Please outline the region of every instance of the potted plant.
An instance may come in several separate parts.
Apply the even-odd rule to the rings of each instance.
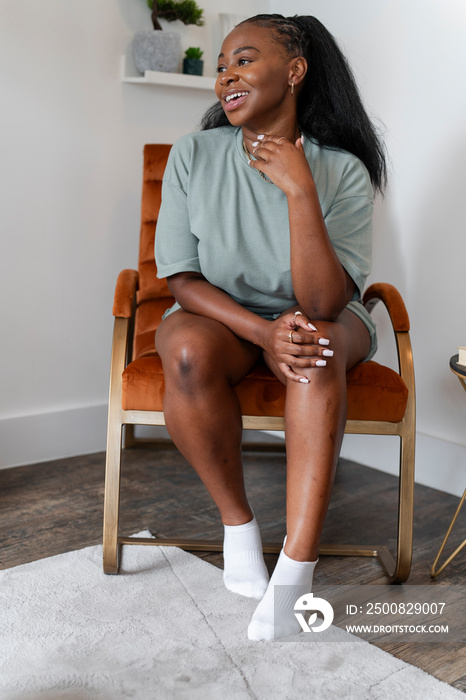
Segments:
[[[170,22],[179,20],[187,25],[191,24],[199,26],[204,26],[203,10],[199,8],[195,0],[147,0],[147,5],[152,11],[151,16],[154,30],[143,30],[136,32],[133,42],[133,51],[136,68],[141,74],[147,70],[167,72],[177,72],[181,56],[181,41],[179,33],[163,31],[158,19],[162,18]]]
[[[198,47],[189,47],[185,52],[185,56],[183,62],[183,74],[202,75],[203,71],[203,65],[204,63],[202,59],[203,51]]]

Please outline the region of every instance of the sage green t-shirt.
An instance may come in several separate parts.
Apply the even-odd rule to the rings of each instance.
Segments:
[[[244,307],[265,318],[272,319],[297,303],[293,291],[290,266],[290,237],[287,198],[277,186],[261,177],[258,171],[249,166],[242,144],[241,128],[227,126],[190,134],[181,138],[172,147],[163,180],[161,206],[157,224],[155,247],[158,277],[163,278],[180,272],[193,271],[201,273],[209,282],[223,290]],[[367,170],[360,160],[348,152],[320,147],[312,139],[304,137],[304,150],[313,174],[327,230],[339,260],[355,283],[355,294],[347,307],[359,316],[370,331],[372,344],[370,358],[376,350],[375,325],[360,300],[371,263],[373,191]],[[176,303],[168,313],[181,307]],[[312,264],[308,271],[312,279]]]

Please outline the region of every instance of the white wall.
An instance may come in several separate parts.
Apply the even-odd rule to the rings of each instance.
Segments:
[[[61,0],[0,0],[0,71],[1,91],[0,128],[0,197],[2,252],[0,259],[1,313],[0,409],[0,466],[7,466],[104,449],[112,321],[111,310],[115,280],[120,269],[137,265],[143,144],[153,142],[170,142],[196,127],[203,112],[216,98],[210,92],[123,84],[119,80],[120,61],[136,29],[152,28],[146,0],[81,0],[78,4]],[[201,44],[205,51],[206,73],[214,74],[211,63],[222,41],[218,12],[248,13],[266,9],[266,2],[202,0],[207,22],[205,28],[187,27],[178,22],[170,26],[182,32],[183,47]]]
[[[115,278],[121,268],[136,265],[142,149],[144,142],[171,142],[194,127],[214,96],[201,92],[123,84],[119,80],[119,61],[136,29],[151,27],[145,0],[82,0],[79,4],[55,0],[0,0],[1,129],[0,178],[2,255],[0,259],[2,335],[0,373],[0,465],[6,466],[103,449],[112,322],[111,309]],[[418,398],[418,480],[458,494],[466,482],[465,396],[447,364],[457,345],[466,344],[466,328],[461,274],[466,251],[464,179],[466,104],[464,84],[466,9],[461,0],[351,0],[288,0],[286,6],[273,0],[202,0],[208,25],[204,28],[178,26],[184,45],[203,45],[208,75],[220,41],[219,11],[251,14],[262,11],[316,14],[341,41],[351,61],[370,111],[383,120],[392,164],[391,185],[385,199],[377,205],[373,279],[396,283],[405,299],[412,319]],[[346,436],[343,454],[390,471],[391,451],[370,440]],[[378,314],[381,340],[384,345],[388,329],[383,316]],[[383,352],[378,359],[393,362],[393,355]]]
[[[464,262],[466,258],[466,174],[466,93],[464,89],[466,58],[466,6],[462,0],[351,0],[288,0],[286,14],[312,14],[321,20],[340,42],[350,60],[369,111],[384,123],[391,164],[390,186],[385,199],[378,202],[375,219],[375,244],[372,280],[392,282],[401,290],[410,314],[417,386],[418,454],[416,465],[418,481],[460,495],[466,485],[466,397],[457,379],[449,370],[449,359],[456,351],[456,345],[466,345],[466,325],[464,283]],[[395,462],[398,448],[394,439],[345,436],[344,455],[389,471]],[[389,342],[389,330],[382,314],[376,309],[379,321],[381,345]],[[379,352],[376,360],[394,362],[393,353]],[[271,0],[271,11],[282,12],[284,4]]]

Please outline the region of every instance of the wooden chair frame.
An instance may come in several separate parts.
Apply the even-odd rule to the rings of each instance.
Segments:
[[[127,537],[119,536],[119,513],[121,458],[123,426],[128,426],[131,433],[134,425],[164,426],[164,412],[154,411],[122,410],[122,374],[126,366],[131,360],[138,273],[133,270],[124,270],[119,276],[115,295],[119,297],[119,310],[114,322],[109,401],[104,516],[103,549],[104,570],[105,574],[118,574],[121,545],[149,545],[177,546],[190,551],[222,551],[223,545],[222,541],[214,541],[173,538],[162,539]],[[401,323],[396,319],[400,308],[405,309],[398,291],[390,285],[378,284],[370,286],[364,296],[364,302],[369,311],[381,300],[386,306],[394,329],[400,375],[408,389],[408,400],[404,418],[398,422],[347,420],[345,433],[399,436],[400,442],[399,487],[396,558],[383,546],[323,544],[319,549],[319,555],[369,556],[378,558],[390,582],[399,583],[406,581],[410,573],[412,553],[414,471],[415,441],[415,390],[412,352],[406,315]],[[284,417],[263,417],[243,415],[243,429],[275,431],[284,431]],[[264,553],[279,553],[282,543],[270,543],[263,546]]]

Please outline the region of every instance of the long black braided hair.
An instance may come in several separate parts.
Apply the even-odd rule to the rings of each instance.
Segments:
[[[374,189],[382,191],[386,183],[387,168],[383,141],[368,116],[363,104],[349,64],[333,37],[320,21],[311,16],[284,17],[278,14],[260,14],[242,22],[269,28],[274,39],[280,43],[290,58],[302,56],[308,61],[308,70],[297,102],[297,113],[300,130],[322,146],[346,150],[359,158],[367,168]],[[201,122],[201,129],[206,130],[230,124],[220,103],[215,103],[205,114]]]

